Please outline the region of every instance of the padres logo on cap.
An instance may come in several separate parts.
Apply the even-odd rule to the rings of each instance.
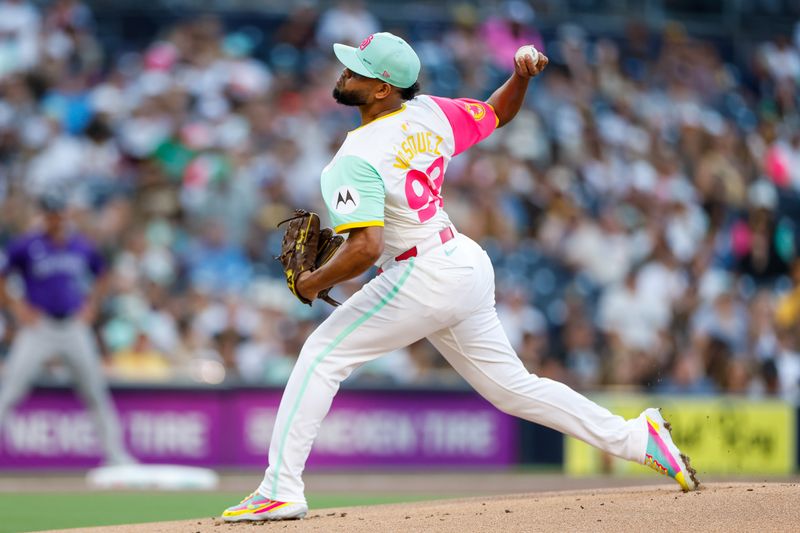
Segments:
[[[359,46],[359,49],[362,51],[371,43],[374,37],[374,35],[369,35],[368,37],[363,40]]]

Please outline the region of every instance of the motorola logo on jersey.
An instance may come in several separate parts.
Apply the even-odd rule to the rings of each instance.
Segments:
[[[340,187],[334,192],[331,204],[332,204],[334,211],[339,214],[346,215],[354,212],[357,208],[360,202],[360,197],[357,190],[350,186],[345,185],[345,186]]]

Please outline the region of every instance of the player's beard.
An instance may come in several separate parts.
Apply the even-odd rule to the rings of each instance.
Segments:
[[[355,91],[345,91],[341,90],[337,87],[335,87],[332,93],[334,98],[337,103],[348,106],[361,106],[367,103],[366,95]]]

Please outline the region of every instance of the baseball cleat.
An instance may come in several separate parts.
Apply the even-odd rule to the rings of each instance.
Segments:
[[[671,426],[662,416],[660,409],[648,408],[643,413],[646,420],[648,432],[648,441],[644,463],[661,474],[670,476],[676,480],[684,492],[695,490],[699,484],[696,475],[696,471],[691,467],[689,457],[681,453],[673,441],[671,435]]]
[[[308,508],[306,504],[302,503],[281,502],[269,499],[254,491],[239,504],[228,508],[222,514],[222,519],[227,522],[252,521],[261,521],[284,520],[301,519],[307,514]]]

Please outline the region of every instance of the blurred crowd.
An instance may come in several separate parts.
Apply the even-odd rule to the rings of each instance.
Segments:
[[[36,197],[58,190],[69,196],[72,222],[97,242],[108,262],[110,282],[96,325],[109,373],[118,379],[284,384],[305,338],[330,310],[322,303],[303,307],[286,290],[276,256],[281,235],[275,225],[297,206],[322,211],[318,175],[358,119],[353,110],[336,105],[329,94],[341,70],[332,53],[331,42],[359,43],[367,34],[384,29],[406,36],[422,58],[422,93],[485,98],[511,73],[514,50],[531,42],[550,56],[550,67],[532,86],[524,108],[512,123],[450,164],[444,189],[445,207],[459,230],[484,244],[497,270],[497,308],[510,339],[528,369],[586,391],[609,387],[667,393],[775,395],[796,399],[800,383],[800,33],[750,45],[745,55],[724,56],[716,44],[694,38],[675,22],[656,32],[633,22],[617,36],[600,38],[578,24],[539,29],[535,12],[525,1],[513,0],[486,12],[469,4],[453,7],[451,20],[441,28],[386,27],[358,1],[321,6],[305,0],[269,29],[250,25],[228,28],[220,17],[197,15],[167,26],[144,48],[109,50],[100,40],[92,10],[78,0],[54,0],[40,10],[25,0],[0,0],[0,240],[4,243],[37,224]],[[422,341],[362,367],[353,378],[360,383],[432,386],[461,381],[427,342]],[[4,353],[14,333],[16,318],[4,310],[0,331]],[[367,276],[336,289],[334,296],[347,297]]]

